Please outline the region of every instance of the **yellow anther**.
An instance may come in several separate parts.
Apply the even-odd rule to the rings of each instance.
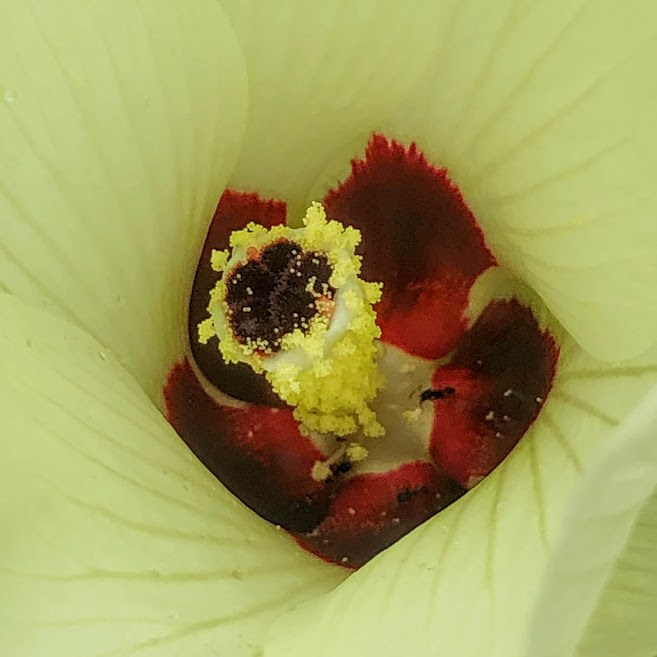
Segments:
[[[226,250],[221,251],[217,250],[213,250],[211,256],[211,266],[214,271],[219,272],[223,271],[228,261],[229,257],[229,252]]]
[[[210,339],[216,335],[215,331],[214,324],[212,317],[209,317],[201,322],[198,326],[198,336],[200,344],[207,344]]]
[[[225,277],[218,281],[212,293],[209,308],[213,322],[204,321],[199,328],[200,339],[207,341],[211,328],[219,336],[221,353],[226,362],[246,362],[257,372],[264,372],[276,393],[295,408],[294,414],[304,430],[345,436],[361,431],[367,436],[380,436],[385,432],[369,405],[384,383],[376,364],[377,352],[375,340],[381,336],[372,306],[380,300],[381,284],[360,281],[361,259],[353,251],[362,238],[359,231],[328,220],[321,204],[314,202],[307,211],[301,230],[279,225],[269,229],[253,223],[231,235],[232,256],[222,251],[213,251],[212,266],[219,271],[231,271],[255,256],[265,247],[281,240],[296,242],[306,252],[323,254],[332,268],[329,284],[337,291],[334,296],[324,281],[321,295],[314,292],[315,281],[312,277],[305,289],[318,299],[314,304],[318,311],[309,321],[300,318],[293,331],[281,336],[279,352],[273,354],[270,343],[262,339],[238,341],[231,328]],[[331,331],[334,321],[339,324],[339,329]],[[246,313],[251,306],[242,308]]]
[[[366,447],[365,447],[359,443],[352,443],[347,447],[346,454],[349,461],[354,462],[358,462],[362,461],[368,457],[369,453]]]

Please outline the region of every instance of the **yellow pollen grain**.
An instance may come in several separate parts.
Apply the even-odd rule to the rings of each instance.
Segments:
[[[212,250],[211,257],[211,266],[214,271],[218,272],[222,272],[226,266],[228,262],[229,258],[229,252],[226,250],[218,251],[220,250]]]
[[[312,467],[311,472],[311,478],[315,481],[319,482],[324,481],[330,477],[331,473],[331,469],[329,465],[325,462],[321,461],[316,461]]]
[[[201,322],[198,326],[198,339],[201,344],[207,344],[210,339],[216,335],[214,324],[212,317],[209,317]]]
[[[407,410],[402,413],[403,417],[410,423],[414,423],[418,422],[420,418],[422,413],[422,409],[418,407],[418,408],[411,410]]]
[[[347,448],[346,455],[349,461],[356,463],[365,460],[369,454],[369,452],[365,446],[355,442],[350,444]]]

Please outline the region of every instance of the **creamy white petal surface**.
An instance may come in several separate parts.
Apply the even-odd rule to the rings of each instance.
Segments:
[[[592,467],[580,484],[565,520],[562,534],[550,559],[540,600],[528,633],[527,657],[611,656],[653,657],[657,646],[657,629],[654,624],[657,605],[657,562],[655,550],[657,529],[657,387],[599,452]]]
[[[277,623],[267,642],[266,657],[294,657],[306,654],[310,644],[316,656],[356,657],[365,654],[392,657],[402,653],[428,657],[441,652],[462,657],[513,657],[520,656],[532,608],[540,591],[542,578],[577,482],[604,440],[657,379],[657,355],[614,369],[592,360],[569,339],[562,347],[562,361],[555,385],[538,420],[506,461],[488,478],[459,501],[377,557],[322,600],[310,602]]]
[[[320,200],[311,185],[328,169],[347,169],[356,144],[363,143],[416,87],[435,52],[435,22],[440,14],[440,3],[424,1],[410,7],[395,0],[325,0],[321,2],[304,0],[279,0],[272,2],[257,0],[222,0],[244,50],[249,77],[250,111],[244,146],[228,186],[280,198],[290,203],[290,219],[300,221],[310,200]]]
[[[654,183],[657,166],[657,131],[654,126],[657,107],[657,5],[651,0],[553,0],[453,0],[440,3],[443,19],[436,24],[433,39],[437,45],[430,74],[391,127],[392,134],[416,140],[434,162],[447,166],[483,227],[496,256],[537,290],[568,331],[594,356],[613,361],[638,355],[655,342],[657,271],[657,188]]]
[[[0,287],[79,324],[114,351],[154,398],[159,395],[163,376],[180,352],[185,333],[186,297],[209,218],[237,155],[246,116],[246,86],[243,61],[229,25],[215,0],[100,0],[92,3],[84,0],[4,0],[0,5],[3,38],[0,42],[0,132],[3,146],[0,161]]]
[[[130,375],[94,340],[71,325],[31,309],[7,295],[0,295],[0,358],[4,366],[0,386],[0,440],[2,444],[0,516],[0,654],[15,657],[49,657],[54,653],[74,657],[95,657],[117,655],[206,657],[212,654],[240,657],[257,654],[264,629],[281,613],[304,600],[329,590],[344,578],[344,570],[323,563],[302,551],[291,539],[238,503],[193,457]]]

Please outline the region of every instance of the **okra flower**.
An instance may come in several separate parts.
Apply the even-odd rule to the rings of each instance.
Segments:
[[[0,311],[0,474],[0,653],[14,657],[141,655],[381,655],[654,656],[657,637],[651,613],[657,603],[655,398],[657,253],[655,10],[651,2],[468,0],[440,2],[203,0],[2,0],[0,9]],[[287,453],[294,473],[327,462],[328,478],[289,480],[298,487],[339,483],[320,519],[309,504],[306,527],[280,528],[256,515],[209,472],[164,419],[198,421],[186,439],[210,469],[218,453],[263,454],[281,464],[271,436],[307,435],[281,399],[253,405],[271,392],[254,373],[236,379],[189,338],[190,301],[204,272],[206,232],[242,230],[247,202],[261,225],[301,218],[314,201],[323,202],[328,216],[363,232],[363,276],[384,288],[376,307],[383,349],[399,358],[395,372],[421,372],[399,417],[421,447],[422,472],[457,486],[458,499],[404,533],[355,572],[311,542],[358,535],[348,517],[366,517],[340,497],[359,473],[340,472],[321,444],[298,439]],[[545,393],[526,397],[540,357],[517,377],[523,398],[499,387],[499,404],[517,402],[525,420],[504,448],[476,452],[491,458],[473,468],[451,448],[482,437],[463,424],[464,409],[497,391],[502,379],[478,371],[481,349],[517,335],[516,327],[549,366],[540,370]],[[437,213],[417,212],[438,198],[425,187],[394,187],[394,178],[405,165],[457,191],[472,223],[481,265],[463,278],[467,258],[453,257],[455,284],[436,263],[452,262],[453,248],[439,253]],[[416,203],[408,213],[391,213],[376,241],[357,186],[388,158],[396,159],[390,197]],[[417,510],[432,487],[396,488],[393,504]],[[214,417],[247,441],[216,452]],[[372,406],[384,428],[391,425],[375,403],[388,404],[378,386]],[[384,459],[370,443],[362,468]],[[511,313],[511,323],[490,320],[499,307]],[[411,278],[391,298],[399,271]],[[270,497],[272,514],[292,498]],[[512,420],[489,408],[500,429]],[[429,319],[444,323],[435,341]],[[172,380],[189,393],[172,395]],[[399,298],[413,301],[400,313]]]

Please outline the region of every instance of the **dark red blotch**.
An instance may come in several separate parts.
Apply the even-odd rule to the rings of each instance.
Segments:
[[[359,474],[348,480],[336,494],[331,504],[326,517],[313,531],[296,538],[302,546],[326,560],[353,568],[359,567],[451,503],[465,491],[426,462],[418,461],[405,464],[389,472]]]
[[[209,295],[219,277],[218,273],[212,270],[210,264],[212,251],[228,249],[231,232],[242,229],[250,222],[256,222],[268,228],[286,222],[286,204],[280,201],[264,200],[254,193],[245,193],[226,190],[221,197],[209,229],[199,262],[191,294],[189,310],[189,335],[192,354],[197,365],[210,382],[229,396],[248,402],[282,407],[286,406],[272,390],[264,376],[256,374],[247,364],[226,364],[219,355],[217,339],[213,338],[205,345],[198,342],[198,324],[208,317]]]
[[[485,270],[496,263],[485,245],[482,233],[458,189],[449,179],[446,170],[433,167],[413,144],[407,148],[380,135],[374,135],[367,146],[364,160],[353,160],[351,176],[325,196],[324,203],[328,217],[359,229],[362,234],[363,275],[366,280],[383,282],[383,298],[376,308],[383,341],[423,358],[434,359],[443,357],[455,348],[468,326],[465,314],[472,285]]]
[[[331,485],[313,480],[311,474],[313,463],[326,457],[309,438],[300,433],[298,424],[292,415],[292,409],[249,405],[235,407],[221,404],[204,390],[190,363],[185,361],[175,367],[169,376],[164,392],[168,410],[168,420],[199,459],[229,490],[266,520],[290,530],[302,532],[312,529],[324,518],[328,510]]]
[[[535,420],[551,388],[558,359],[558,348],[552,336],[540,328],[530,309],[515,299],[492,302],[462,340],[450,363],[436,370],[432,384],[436,391],[452,390],[451,394],[441,396],[433,401],[435,409],[430,449],[434,461],[438,467],[465,486],[470,487],[487,475],[506,457]]]
[[[254,220],[267,227],[285,222],[286,206],[281,202],[263,200],[254,194],[225,191],[214,216],[195,279],[190,304],[189,334],[193,356],[204,376],[227,396],[250,403],[240,404],[207,389],[188,359],[176,365],[170,374],[164,390],[169,420],[197,456],[235,495],[265,519],[290,531],[301,545],[326,560],[353,568],[361,565],[459,497],[469,487],[491,471],[506,456],[535,419],[552,383],[558,352],[553,339],[539,328],[530,311],[516,301],[495,302],[485,311],[468,334],[465,312],[471,287],[482,272],[495,263],[470,212],[444,170],[432,167],[412,144],[408,149],[375,135],[368,146],[365,160],[352,162],[352,175],[325,199],[329,216],[362,230],[363,273],[367,279],[384,282],[384,298],[377,308],[384,341],[426,359],[441,357],[458,347],[450,364],[438,369],[422,403],[436,405],[430,452],[438,468],[427,462],[412,462],[382,474],[359,474],[357,465],[350,468],[337,467],[327,482],[316,482],[311,475],[313,463],[326,458],[310,438],[302,435],[290,409],[275,395],[263,376],[257,375],[246,365],[226,366],[218,353],[216,338],[207,345],[197,343],[197,324],[206,318],[209,293],[219,276],[209,266],[212,249],[227,249],[229,234]]]

